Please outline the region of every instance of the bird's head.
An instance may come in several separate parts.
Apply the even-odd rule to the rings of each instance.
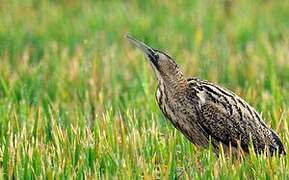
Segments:
[[[168,86],[177,87],[183,85],[186,81],[181,71],[178,67],[174,60],[168,55],[158,50],[152,48],[142,42],[139,41],[130,36],[126,36],[132,44],[139,49],[145,54],[155,73],[159,82],[164,82],[164,84]]]

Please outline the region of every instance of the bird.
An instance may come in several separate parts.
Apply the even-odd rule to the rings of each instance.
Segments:
[[[275,154],[286,154],[284,146],[276,132],[267,126],[258,112],[243,99],[231,91],[223,87],[197,77],[190,78],[186,78],[176,63],[174,59],[167,54],[151,47],[129,35],[125,36],[131,44],[143,52],[152,68],[158,82],[156,93],[156,99],[159,107],[165,116],[173,125],[177,129],[189,140],[198,147],[209,148],[211,147],[214,153],[221,154],[221,148],[225,154],[231,153],[235,154],[241,150],[242,154],[247,154],[251,152],[258,154],[266,153],[272,156]]]

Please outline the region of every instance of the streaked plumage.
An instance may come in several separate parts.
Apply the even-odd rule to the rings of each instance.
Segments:
[[[219,146],[221,143],[225,150],[235,150],[239,147],[245,152],[249,152],[250,141],[252,141],[254,151],[258,154],[267,150],[271,154],[277,152],[281,154],[285,154],[284,148],[280,139],[275,132],[266,125],[258,113],[244,100],[232,92],[217,85],[195,78],[186,79],[181,71],[178,67],[173,59],[164,53],[154,49],[128,36],[129,40],[146,54],[158,80],[158,86],[156,94],[156,98],[160,108],[164,114],[172,123],[180,131],[192,142],[196,145],[203,147],[208,147],[210,143],[217,154],[219,151]]]

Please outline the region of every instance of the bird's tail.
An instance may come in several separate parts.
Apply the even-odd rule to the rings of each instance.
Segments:
[[[277,154],[287,155],[286,154],[285,149],[280,139],[276,133],[272,130],[270,129],[273,141],[275,145],[273,152],[272,150],[270,150],[272,154],[277,152]]]

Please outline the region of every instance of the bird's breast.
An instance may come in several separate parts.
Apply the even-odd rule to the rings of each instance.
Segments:
[[[193,105],[193,104],[187,102],[186,98],[184,96],[180,95],[172,97],[166,90],[161,88],[159,86],[156,92],[156,97],[159,107],[167,119],[179,130],[189,139],[195,144],[202,146],[206,146],[208,145],[208,141],[204,135],[201,132],[196,122],[197,118],[196,110]]]

